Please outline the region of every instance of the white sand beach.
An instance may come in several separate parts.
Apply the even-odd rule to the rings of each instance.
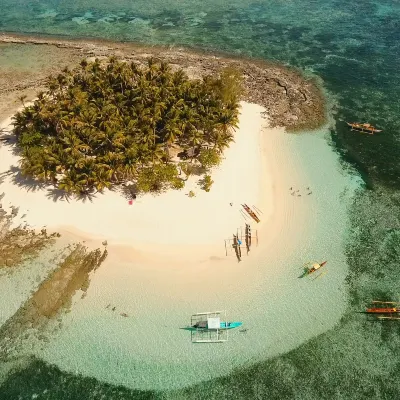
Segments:
[[[225,153],[223,163],[211,173],[214,183],[210,192],[203,191],[198,184],[199,177],[191,176],[183,190],[169,192],[158,195],[146,195],[138,197],[131,206],[119,192],[107,191],[103,194],[98,194],[86,201],[59,198],[54,200],[47,189],[37,189],[16,185],[12,176],[6,177],[1,187],[1,191],[6,193],[3,204],[20,207],[20,215],[27,214],[25,221],[30,225],[37,228],[44,226],[51,230],[74,233],[89,240],[94,239],[98,245],[102,241],[107,240],[110,245],[123,245],[132,247],[139,251],[149,250],[153,253],[185,253],[187,246],[198,249],[207,258],[225,256],[224,239],[229,238],[244,224],[245,220],[241,212],[243,203],[257,207],[262,211],[261,224],[256,225],[258,229],[265,225],[279,209],[274,211],[275,203],[281,203],[274,179],[271,175],[271,167],[267,165],[271,148],[263,148],[263,136],[282,134],[284,130],[268,130],[260,112],[264,111],[260,106],[243,102],[239,128],[235,134],[235,141]],[[10,147],[3,145],[1,149],[0,166],[0,173],[6,172],[13,166],[18,166],[18,157],[14,156]],[[195,197],[190,198],[187,193],[191,190],[195,193]],[[9,127],[10,119],[2,124],[5,128]],[[253,222],[249,216],[248,222]]]
[[[341,238],[344,194],[349,185],[349,179],[341,174],[337,158],[326,143],[322,133],[302,136],[286,134],[283,129],[269,129],[261,106],[242,102],[239,128],[235,133],[235,142],[226,150],[222,164],[212,173],[213,185],[209,194],[197,187],[196,177],[191,177],[182,191],[172,191],[157,196],[147,195],[138,197],[131,206],[118,192],[107,192],[85,202],[71,199],[54,201],[46,189],[29,190],[14,183],[11,176],[6,176],[0,186],[0,193],[4,191],[3,206],[17,206],[22,220],[35,227],[58,231],[70,241],[85,240],[86,245],[99,247],[105,239],[108,243],[109,257],[92,277],[85,299],[76,298],[69,314],[63,317],[64,327],[38,355],[66,370],[77,372],[106,381],[143,389],[160,389],[180,387],[227,373],[237,366],[286,351],[333,326],[342,313],[345,302],[342,286],[346,271]],[[227,309],[229,320],[240,320],[248,330],[245,334],[233,331],[230,341],[222,346],[193,346],[187,332],[178,329],[189,322],[191,313]],[[254,242],[248,256],[243,249],[242,262],[238,262],[231,248],[225,249],[224,239],[231,238],[246,222],[240,211],[242,202],[262,210],[259,225],[249,219],[254,235],[257,229],[258,247]],[[322,261],[326,259],[334,266],[334,271],[315,285],[298,278],[303,263],[309,260]],[[19,161],[7,144],[0,146],[0,173],[6,172]],[[192,199],[186,195],[191,189],[197,194]],[[115,313],[106,308],[109,303],[115,307]],[[130,318],[121,318],[120,312],[128,314]],[[8,120],[1,125],[5,128],[10,125]]]

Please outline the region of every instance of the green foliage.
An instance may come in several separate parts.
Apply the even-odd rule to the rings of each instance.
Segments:
[[[33,105],[25,108],[14,116],[14,130],[22,156],[21,169],[24,174],[55,186],[70,193],[83,194],[99,191],[127,180],[137,182],[142,191],[160,191],[168,187],[180,189],[184,185],[183,181],[163,166],[172,166],[171,171],[177,171],[170,159],[169,148],[173,145],[186,151],[191,151],[191,161],[199,156],[203,165],[215,165],[216,153],[221,153],[233,139],[232,129],[237,127],[239,101],[241,90],[241,75],[232,69],[223,70],[220,76],[208,76],[201,80],[190,80],[182,70],[172,72],[168,64],[150,59],[145,67],[119,61],[113,56],[106,63],[82,61],[72,72],[66,69],[56,77],[49,77],[47,84],[47,91],[39,94]],[[185,172],[188,177],[190,173],[189,166]]]
[[[136,186],[138,193],[157,192],[161,192],[166,190],[170,188],[179,189],[183,188],[184,184],[183,180],[179,178],[177,169],[175,165],[171,164],[158,164],[153,166],[141,169],[137,176]]]
[[[221,83],[220,87],[221,92],[221,96],[224,102],[229,103],[237,103],[240,99],[243,92],[243,79],[242,72],[236,69],[231,67],[226,67],[221,73]]]
[[[189,199],[190,198],[195,197],[195,194],[191,189],[188,194]]]
[[[204,191],[209,192],[214,181],[212,180],[210,175],[205,175],[203,179],[202,179],[200,183],[203,190],[206,190]]]
[[[213,167],[219,165],[221,161],[221,157],[219,152],[215,149],[211,149],[202,149],[197,159],[201,164],[204,169],[208,170]]]
[[[183,180],[187,180],[191,175],[196,174],[199,168],[200,167],[191,163],[185,162],[179,162],[179,164],[178,165],[181,171],[182,172],[186,175],[186,179]]]

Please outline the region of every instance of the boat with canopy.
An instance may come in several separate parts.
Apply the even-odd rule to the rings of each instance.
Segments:
[[[326,265],[327,261],[324,261],[320,263],[312,262],[310,262],[306,263],[303,267],[303,273],[298,277],[301,278],[302,278],[310,275],[320,270],[320,268],[321,268]],[[318,277],[320,276],[319,274]]]
[[[194,343],[209,343],[224,342],[228,340],[228,331],[235,328],[242,326],[242,322],[226,322],[226,311],[215,311],[213,312],[207,312],[197,313],[192,315],[190,325],[181,329],[187,330],[191,332],[191,341]],[[222,320],[222,316],[224,313],[225,321]]]

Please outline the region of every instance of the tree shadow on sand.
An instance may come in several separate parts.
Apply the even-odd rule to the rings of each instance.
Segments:
[[[17,145],[17,140],[15,134],[11,131],[9,131],[5,129],[0,129],[0,145],[3,144],[7,146],[11,149],[11,151],[14,156],[18,156],[20,155],[20,151]]]
[[[0,184],[3,183],[6,177],[11,176],[11,182],[15,185],[26,190],[28,192],[47,191],[46,197],[53,200],[54,202],[61,201],[66,201],[68,202],[72,199],[84,202],[88,201],[92,202],[96,196],[98,192],[88,192],[77,194],[71,194],[63,190],[56,187],[52,187],[50,183],[37,180],[23,174],[19,166],[13,165],[8,169],[10,170],[0,173]],[[18,149],[16,137],[13,133],[4,129],[0,129],[0,145],[7,145],[11,150],[13,155],[20,156],[20,150]]]
[[[96,193],[87,193],[75,194],[73,195],[67,192],[56,187],[48,187],[51,185],[48,183],[39,181],[27,176],[23,175],[19,167],[15,166],[11,166],[9,170],[1,175],[0,176],[0,184],[6,176],[11,175],[11,182],[19,187],[24,189],[28,192],[46,191],[46,197],[53,200],[54,202],[61,201],[66,201],[68,202],[72,199],[84,202],[88,201],[92,202],[95,197],[96,197]]]
[[[68,193],[65,191],[58,188],[51,188],[47,189],[46,197],[53,200],[54,202],[61,201],[65,201],[69,203],[71,199],[72,200],[76,200],[81,201],[84,203],[88,201],[91,202],[96,198],[97,193],[90,193],[72,194]]]
[[[135,200],[137,197],[138,190],[136,185],[134,184],[123,184],[117,187],[113,187],[112,189],[118,192],[123,197],[128,200]]]
[[[34,192],[45,189],[47,185],[45,183],[23,175],[20,168],[16,166],[11,166],[7,174],[12,176],[11,178],[11,182],[19,187],[24,189],[30,192]]]
[[[64,191],[57,188],[51,188],[47,189],[46,197],[49,199],[53,200],[54,202],[61,201],[65,201],[69,203],[71,198],[73,197],[72,195]]]
[[[46,197],[56,202],[59,201],[68,201],[75,200],[85,202],[89,201],[93,202],[99,192],[94,191],[76,194],[72,194],[53,186],[51,183],[40,181],[28,176],[23,175],[20,167],[16,165],[11,165],[9,170],[2,173],[0,173],[0,184],[3,183],[7,176],[11,176],[11,182],[15,185],[26,190],[28,192],[46,191]],[[4,129],[0,129],[0,146],[4,145],[10,148],[14,156],[20,156],[21,154],[17,145],[17,141],[14,134]],[[114,186],[108,189],[111,191],[116,191],[129,200],[136,198],[136,188],[134,185],[124,186]]]
[[[0,183],[2,183],[7,176],[11,176],[11,182],[15,185],[28,191],[29,192],[34,192],[45,189],[46,184],[34,179],[23,175],[21,169],[16,165],[11,165],[8,171],[3,172],[0,176]],[[17,141],[15,135],[11,132],[5,130],[1,130],[0,133],[0,145],[4,145],[11,149],[13,156],[20,156],[20,152],[17,146]]]

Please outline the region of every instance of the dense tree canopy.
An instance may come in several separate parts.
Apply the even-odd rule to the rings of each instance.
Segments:
[[[239,101],[241,86],[241,75],[236,71],[227,68],[217,76],[207,76],[200,80],[190,80],[182,70],[172,71],[168,64],[149,59],[145,67],[111,58],[102,63],[97,59],[93,62],[82,61],[78,67],[71,71],[66,69],[56,77],[49,78],[46,92],[40,93],[34,104],[26,107],[14,116],[14,130],[21,153],[21,167],[23,174],[54,185],[68,193],[83,194],[99,191],[125,181],[134,181],[140,191],[159,191],[170,187],[179,188],[184,187],[184,180],[180,175],[182,163],[204,164],[205,171],[211,165],[218,165],[218,158],[233,139],[232,128],[237,127]],[[171,147],[186,155],[182,160],[172,160]]]

